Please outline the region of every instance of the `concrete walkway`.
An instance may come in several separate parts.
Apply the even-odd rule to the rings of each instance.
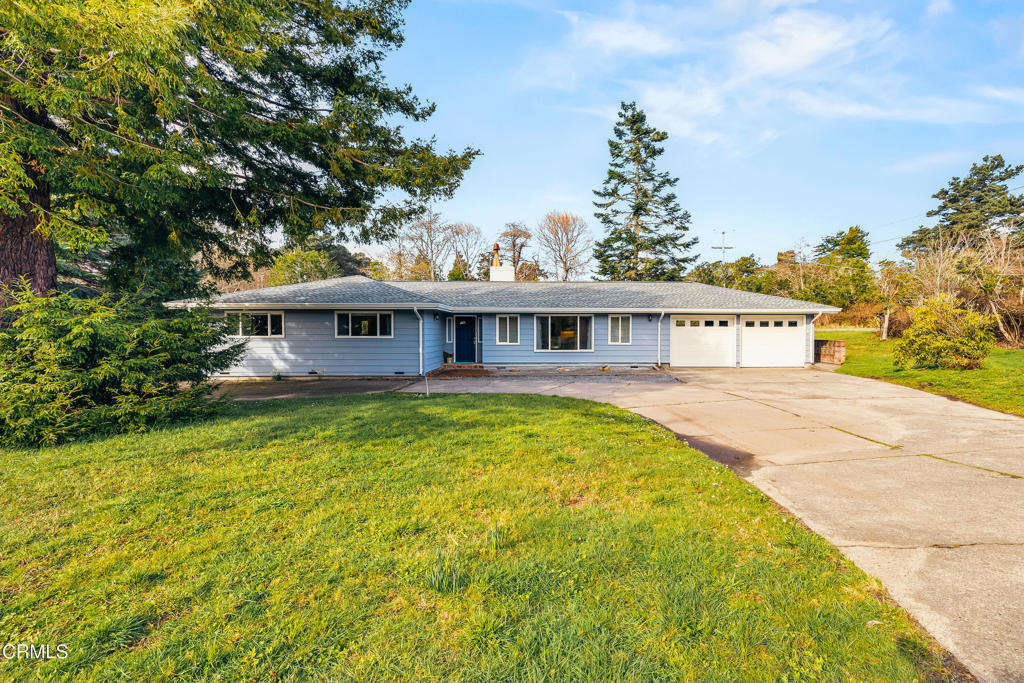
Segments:
[[[432,392],[497,392],[555,394],[610,402],[660,422],[698,449],[727,464],[834,544],[864,570],[881,579],[892,595],[982,681],[1024,681],[1024,419],[886,383],[813,370],[726,370],[679,371],[680,383],[658,383],[639,378],[547,378],[543,379],[489,378],[431,381]],[[421,381],[402,391],[424,391]]]

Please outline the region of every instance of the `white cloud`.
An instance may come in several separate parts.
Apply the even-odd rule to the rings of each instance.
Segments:
[[[897,174],[914,174],[940,167],[944,167],[965,162],[970,157],[960,152],[941,152],[912,158],[893,163],[885,168],[886,172]]]
[[[954,10],[952,0],[929,0],[925,13],[926,17],[930,19],[933,19],[946,14],[952,13]]]
[[[594,110],[608,110],[621,99],[635,99],[648,112],[653,123],[674,136],[742,152],[768,144],[796,128],[806,119],[858,119],[939,124],[980,123],[1012,119],[1006,104],[1024,102],[1024,88],[979,88],[962,97],[949,95],[947,84],[930,89],[909,63],[901,70],[911,36],[902,35],[891,19],[876,13],[859,11],[855,3],[813,5],[813,0],[709,0],[710,5],[646,4],[625,0],[618,8],[604,13],[560,13],[569,23],[563,44],[533,51],[521,70],[518,81],[529,86],[573,92],[574,106]],[[931,0],[934,12],[948,11],[952,0]]]
[[[735,40],[735,52],[739,68],[751,74],[789,75],[800,72],[818,64],[824,60],[862,46],[869,46],[883,39],[891,28],[890,23],[875,17],[858,18],[850,20],[819,12],[792,10],[774,17],[771,21],[743,32]]]
[[[814,4],[817,0],[715,0],[714,5],[720,10],[727,12],[747,12],[759,10],[774,10],[779,8]]]
[[[998,100],[1018,104],[1024,104],[1024,88],[1014,87],[1007,87],[986,86],[978,88],[978,93],[983,97],[994,100]]]
[[[842,94],[796,91],[790,96],[796,110],[804,114],[825,118],[853,118],[943,124],[970,123],[981,123],[991,120],[993,112],[984,104],[965,99],[905,95],[899,94],[888,98],[871,101],[850,99]]]
[[[628,19],[587,19],[576,13],[564,13],[574,27],[573,40],[581,46],[594,48],[605,53],[629,53],[647,55],[663,55],[679,51],[681,46],[678,40],[656,29]]]

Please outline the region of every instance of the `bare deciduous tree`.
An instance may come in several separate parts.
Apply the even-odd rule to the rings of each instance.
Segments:
[[[520,281],[537,280],[547,277],[546,273],[535,256],[531,257],[526,253],[533,235],[522,222],[510,222],[505,224],[505,229],[498,237],[498,242],[501,251],[503,264],[512,266],[515,274],[515,279]],[[490,252],[484,252],[479,258],[479,267],[482,274],[489,270],[488,262],[490,258]]]
[[[963,276],[960,266],[967,243],[962,234],[957,236],[939,236],[931,242],[929,246],[915,255],[915,266],[914,275],[919,285],[921,299],[928,299],[944,294],[960,295],[963,285]]]
[[[452,226],[446,223],[438,212],[429,209],[421,218],[406,229],[406,233],[415,253],[415,260],[418,266],[415,273],[416,279],[442,280],[447,272],[448,261],[453,253]]]
[[[508,265],[512,266],[518,276],[520,264],[525,261],[524,252],[533,236],[521,222],[506,223],[505,230],[498,236],[498,241],[503,253],[508,260]]]
[[[586,223],[578,216],[565,212],[549,212],[538,225],[537,238],[543,263],[550,268],[551,275],[554,279],[564,281],[584,276],[592,257],[591,253],[593,242]]]
[[[909,305],[914,294],[916,284],[913,279],[912,272],[912,266],[908,263],[898,263],[888,260],[884,260],[879,263],[878,275],[875,285],[878,301],[883,307],[883,316],[880,328],[880,337],[883,341],[888,339],[890,322],[893,311],[899,307]]]
[[[466,276],[472,278],[476,276],[472,268],[485,248],[485,242],[481,230],[474,225],[466,223],[459,223],[451,226],[451,240],[456,258],[460,257],[465,262]]]
[[[1015,345],[1024,344],[1024,246],[1021,239],[1008,232],[990,231],[974,251],[965,255],[960,267],[971,289],[978,293],[980,307],[986,306],[995,317],[1003,340]]]
[[[408,280],[413,279],[412,274],[415,258],[415,253],[408,237],[405,233],[399,233],[385,245],[384,263],[387,271],[387,278],[394,280]]]

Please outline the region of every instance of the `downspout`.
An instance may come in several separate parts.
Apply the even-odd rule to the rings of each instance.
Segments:
[[[665,313],[663,310],[660,314],[658,322],[657,343],[657,361],[660,370],[662,363],[662,345],[661,341],[662,331],[662,323]]]
[[[424,373],[423,354],[423,337],[424,333],[423,328],[423,318],[414,306],[413,311],[418,320],[418,345],[419,367],[419,375],[423,377],[426,385],[426,394],[429,398],[429,383],[427,378]]]
[[[419,375],[423,376],[424,372],[423,357],[423,318],[414,306],[413,311],[418,320],[418,344],[419,366]]]
[[[806,359],[811,366],[815,363],[816,349],[816,334],[814,334],[815,326],[817,319],[825,314],[822,312],[818,312],[812,319],[810,327],[811,327],[811,333],[808,346],[809,346],[807,355],[810,359]]]

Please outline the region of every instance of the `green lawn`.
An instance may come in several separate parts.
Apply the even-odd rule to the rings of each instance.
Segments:
[[[938,651],[901,610],[887,603],[878,583],[858,570],[833,548],[777,510],[766,497],[660,428],[630,413],[602,404],[556,397],[489,395],[384,395],[238,404],[224,417],[206,424],[44,450],[0,451],[0,632],[6,642],[68,644],[68,659],[43,663],[0,661],[0,678],[160,679],[481,680],[907,680],[941,677]]]
[[[891,355],[892,340],[883,342],[872,332],[848,332],[821,330],[816,333],[817,339],[844,339],[847,343],[847,362],[837,371],[847,374],[880,379],[943,395],[954,397],[1008,413],[1024,416],[1024,350],[995,349],[981,369],[968,371],[933,369],[902,370],[893,366]]]

